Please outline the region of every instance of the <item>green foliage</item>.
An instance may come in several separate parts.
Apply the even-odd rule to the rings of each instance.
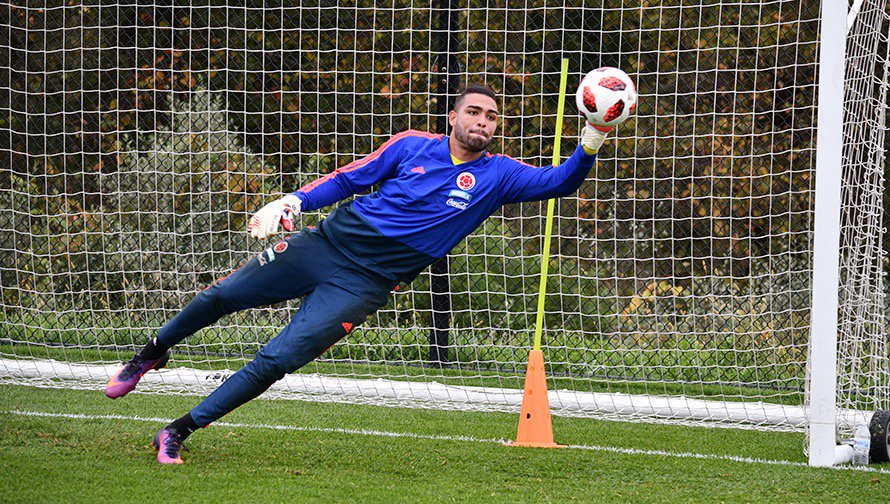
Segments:
[[[112,173],[98,172],[86,176],[97,189],[96,206],[86,204],[82,195],[43,185],[53,179],[11,175],[15,191],[11,206],[30,209],[30,214],[3,212],[0,216],[4,228],[15,229],[16,249],[23,252],[16,265],[20,272],[17,289],[5,291],[7,304],[32,313],[42,310],[108,312],[119,318],[121,310],[133,311],[131,321],[137,324],[144,316],[164,307],[173,292],[190,291],[213,280],[215,271],[229,268],[237,260],[233,247],[246,248],[244,232],[246,208],[257,208],[277,185],[276,169],[270,163],[244,146],[242,137],[231,126],[221,93],[198,90],[177,94],[168,111],[161,111],[166,127],[146,132],[138,131],[122,135],[116,146],[118,169]],[[50,158],[36,158],[35,163],[45,162],[47,171],[53,169]]]

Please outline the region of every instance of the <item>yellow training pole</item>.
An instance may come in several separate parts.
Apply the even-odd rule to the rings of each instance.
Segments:
[[[547,211],[541,271],[533,350],[539,350],[541,344],[547,284],[547,280],[549,269],[550,250],[552,234],[552,224],[554,213],[554,199],[549,199],[547,205]],[[552,166],[560,165],[560,148],[566,91],[568,67],[568,60],[563,58],[561,67],[560,90],[558,103],[555,138],[553,151]]]
[[[554,448],[564,447],[554,442],[547,391],[544,360],[540,348],[541,342],[547,279],[554,207],[554,200],[550,199],[548,205],[537,315],[536,322],[534,347],[530,352],[525,381],[523,398],[516,440],[506,444],[510,446],[527,447]],[[560,91],[557,114],[556,134],[554,144],[553,165],[558,166],[560,158],[560,145],[568,69],[568,59],[562,59]]]

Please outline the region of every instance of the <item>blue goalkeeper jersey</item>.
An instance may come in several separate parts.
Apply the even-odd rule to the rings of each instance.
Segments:
[[[378,183],[378,190],[358,197],[350,204],[343,205],[318,226],[352,259],[390,277],[407,280],[435,260],[442,257],[504,204],[561,197],[573,194],[584,181],[595,160],[595,155],[587,155],[580,145],[565,163],[558,166],[535,167],[506,156],[487,153],[475,160],[456,165],[452,160],[449,148],[449,137],[410,129],[394,136],[374,152],[306,185],[294,193],[302,202],[301,210],[308,211],[321,208],[367,190]]]

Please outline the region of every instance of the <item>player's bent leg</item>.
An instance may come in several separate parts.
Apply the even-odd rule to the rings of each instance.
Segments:
[[[245,309],[273,304],[305,295],[336,271],[336,264],[330,259],[336,251],[327,239],[316,230],[306,229],[268,248],[226,277],[219,280],[199,293],[188,305],[158,332],[158,342],[169,349],[186,337],[215,322],[224,316]]]
[[[248,308],[272,304],[304,295],[336,270],[336,266],[330,259],[334,250],[331,244],[315,230],[306,229],[267,249],[228,276],[216,282],[201,292],[178,314],[160,330],[158,335],[143,348],[111,378],[106,387],[106,395],[112,399],[121,397],[135,389],[142,376],[151,369],[159,369],[164,366],[169,358],[168,349],[186,337],[218,320],[225,315]]]
[[[158,459],[159,463],[176,463],[183,440],[196,430],[209,424],[265,391],[271,384],[314,359],[387,302],[393,282],[359,268],[334,249],[329,256],[330,267],[326,270],[330,276],[305,297],[300,309],[285,329],[259,352],[254,360],[225,381],[220,387],[187,414],[168,425],[157,434]]]
[[[315,359],[386,303],[393,282],[365,272],[344,271],[319,286],[303,300],[302,305],[286,328],[257,353],[256,358],[232,376],[189,413],[198,425],[205,426],[259,395],[280,379]]]

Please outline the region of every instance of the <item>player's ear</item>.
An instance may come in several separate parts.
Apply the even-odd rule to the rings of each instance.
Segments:
[[[450,126],[453,127],[455,124],[457,116],[457,112],[455,110],[451,110],[449,113],[448,120]]]

